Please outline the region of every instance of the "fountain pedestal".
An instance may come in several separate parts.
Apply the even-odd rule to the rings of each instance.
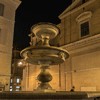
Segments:
[[[41,68],[41,72],[40,73],[37,77],[37,79],[41,82],[37,88],[36,91],[45,92],[54,92],[56,90],[53,90],[49,83],[52,79],[52,75],[49,73],[48,68],[50,66],[42,66]]]

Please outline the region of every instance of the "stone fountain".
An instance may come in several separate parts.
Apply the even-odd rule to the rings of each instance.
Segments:
[[[59,47],[51,46],[49,44],[49,40],[52,39],[58,35],[60,31],[58,27],[55,25],[51,23],[40,23],[38,24],[37,24],[33,26],[32,26],[31,30],[32,34],[31,33],[31,38],[33,38],[33,34],[42,41],[42,44],[37,46],[31,45],[23,50],[21,52],[21,57],[23,58],[29,63],[36,65],[41,65],[41,71],[39,75],[38,74],[37,79],[41,82],[39,86],[37,87],[37,91],[42,91],[44,92],[49,91],[53,91],[53,90],[49,83],[52,79],[52,77],[50,73],[49,73],[47,69],[48,69],[50,65],[55,65],[63,63],[69,56],[68,52],[65,50]],[[30,41],[33,42],[35,41]],[[31,44],[33,44],[32,42]]]

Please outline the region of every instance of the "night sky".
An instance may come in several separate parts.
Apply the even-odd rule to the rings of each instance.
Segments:
[[[37,23],[42,22],[50,22],[54,24],[58,24],[60,23],[60,19],[57,17],[71,4],[71,0],[21,0],[22,2],[19,7],[18,7],[16,11],[15,22],[14,37],[14,43],[13,41],[14,48],[16,48],[20,50],[24,49],[25,47],[29,46],[29,45],[30,37],[29,39],[28,34],[30,34],[30,30],[31,26]]]

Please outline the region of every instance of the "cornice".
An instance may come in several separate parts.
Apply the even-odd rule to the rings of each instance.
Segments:
[[[12,24],[16,22],[14,20],[10,20],[4,17],[5,16],[0,16],[0,20],[4,22],[4,21],[7,22],[5,21],[9,22],[13,23]]]
[[[22,2],[19,0],[0,0],[0,2],[4,4],[4,5],[7,4],[13,7],[14,10],[15,8],[15,11],[20,4]]]
[[[86,52],[92,50],[96,50],[94,49],[99,50],[100,50],[100,33],[98,34],[93,36],[83,39],[80,40],[66,45],[65,45],[61,47],[67,50],[68,50],[69,53],[72,54],[80,52],[84,52],[82,51]]]
[[[4,45],[0,44],[0,52],[1,54],[5,54],[12,55],[12,50],[9,51],[8,48],[5,47],[8,45]]]
[[[7,76],[5,77],[10,77],[12,75],[10,74],[0,74],[0,78],[1,77],[5,76],[3,77]]]
[[[21,1],[19,0],[10,0],[15,4],[16,8],[20,5]]]
[[[61,16],[62,16],[73,9],[80,1],[81,0],[75,0],[72,4],[65,9],[60,15]]]
[[[0,50],[0,53],[5,54],[12,54],[12,52],[9,53],[9,52],[4,51]]]
[[[65,12],[59,16],[57,16],[61,19],[62,19],[71,14],[74,13],[83,8],[96,1],[97,0],[91,0],[89,1],[88,1],[80,6],[74,9],[67,12]],[[69,5],[69,7],[70,7],[70,6]]]

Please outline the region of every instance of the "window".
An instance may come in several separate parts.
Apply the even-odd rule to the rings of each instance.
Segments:
[[[19,89],[16,89],[16,91],[19,91]]]
[[[5,45],[6,43],[6,38],[5,40],[6,36],[6,35],[3,29],[0,29],[0,44],[1,44]]]
[[[12,84],[12,80],[11,78],[11,82]]]
[[[17,79],[17,83],[20,83],[20,79],[18,77]]]
[[[16,86],[16,89],[19,89],[20,87],[21,86]]]
[[[12,86],[9,87],[12,88]]]
[[[80,29],[81,37],[85,36],[89,34],[89,22],[87,22],[89,21],[85,22],[81,24],[80,25]]]
[[[3,16],[4,10],[4,5],[0,3],[0,16]]]
[[[12,86],[10,86],[10,91],[12,91]]]
[[[77,25],[79,26],[78,30],[79,28],[79,38],[81,38],[85,36],[90,35],[91,30],[90,23],[92,15],[92,12],[91,11],[87,11],[85,12],[84,12],[77,16],[76,19]]]
[[[9,90],[12,91],[12,88]]]

